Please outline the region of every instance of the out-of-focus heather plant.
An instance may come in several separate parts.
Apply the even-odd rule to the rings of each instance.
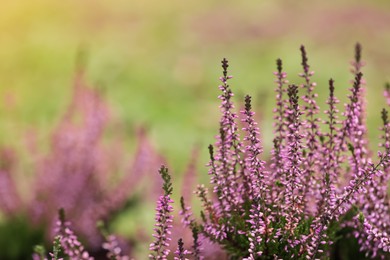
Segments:
[[[78,219],[77,228],[91,240],[97,239],[97,235],[93,233],[96,229],[96,212],[91,211],[102,202],[106,191],[100,180],[106,173],[99,172],[99,166],[106,158],[100,141],[107,123],[108,115],[107,106],[97,91],[86,86],[82,79],[81,74],[78,74],[75,81],[73,98],[63,118],[58,125],[52,136],[50,151],[38,166],[38,172],[36,182],[33,186],[34,199],[30,205],[30,215],[37,221],[54,225],[58,207],[63,207],[69,216]],[[94,245],[97,241],[91,241]]]
[[[106,138],[105,134],[111,123],[108,105],[100,90],[87,85],[84,80],[83,69],[76,71],[72,99],[65,113],[52,133],[48,151],[42,152],[38,157],[35,153],[34,158],[40,158],[33,167],[36,173],[26,200],[22,200],[18,192],[18,183],[13,177],[15,170],[14,164],[18,163],[11,149],[5,149],[1,151],[2,158],[0,166],[0,209],[6,218],[10,220],[16,215],[26,215],[25,224],[32,227],[38,227],[45,232],[47,240],[53,238],[57,220],[58,208],[64,208],[69,219],[78,220],[73,222],[73,228],[86,244],[91,251],[101,250],[101,244],[104,240],[96,226],[98,220],[108,221],[126,207],[130,198],[138,191],[137,186],[142,185],[142,181],[148,178],[149,194],[156,194],[156,189],[161,186],[161,182],[156,178],[151,178],[155,171],[164,161],[163,157],[157,153],[147,136],[145,128],[137,129],[135,139],[138,144],[132,159],[119,143],[124,141],[111,138]],[[156,196],[147,197],[143,196],[139,198],[154,202]],[[114,242],[109,236],[106,247],[111,248]]]

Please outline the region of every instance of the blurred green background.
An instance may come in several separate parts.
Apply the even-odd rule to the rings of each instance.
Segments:
[[[172,173],[179,178],[189,160],[192,147],[197,143],[202,146],[200,164],[207,163],[207,145],[214,142],[213,137],[217,133],[219,114],[217,97],[220,72],[220,61],[224,56],[230,60],[230,72],[235,78],[230,82],[239,102],[246,93],[252,95],[254,103],[262,118],[261,126],[266,150],[270,149],[272,137],[272,116],[275,62],[276,58],[282,58],[290,81],[299,80],[296,74],[300,72],[300,43],[306,46],[311,67],[316,73],[313,79],[318,82],[319,104],[323,108],[327,92],[327,82],[330,77],[335,79],[338,97],[343,100],[352,77],[349,71],[355,42],[360,42],[363,47],[363,58],[368,64],[363,69],[367,83],[369,137],[375,141],[380,133],[377,129],[380,121],[379,113],[385,102],[381,95],[384,82],[390,80],[390,2],[386,0],[368,1],[307,1],[278,0],[270,1],[222,1],[92,0],[77,1],[37,0],[2,0],[0,6],[0,138],[1,144],[23,145],[23,138],[32,128],[43,140],[57,121],[70,99],[77,52],[81,48],[88,52],[87,81],[103,89],[110,103],[118,125],[125,126],[129,147],[133,146],[134,126],[147,125],[151,138],[161,153],[166,156]],[[207,170],[202,167],[205,179]]]
[[[264,127],[266,145],[270,146],[270,109],[273,104],[273,72],[275,68],[275,59],[279,57],[284,60],[285,68],[293,81],[299,71],[300,58],[299,45],[305,43],[311,66],[317,72],[314,78],[319,84],[317,89],[321,94],[327,92],[327,81],[331,76],[335,79],[339,97],[343,96],[350,80],[349,63],[353,56],[353,46],[358,40],[363,46],[363,59],[368,63],[364,70],[368,85],[368,108],[369,122],[376,122],[378,111],[379,98],[384,81],[389,80],[390,60],[390,5],[388,1],[254,1],[158,1],[154,0],[132,1],[127,0],[103,1],[93,0],[77,1],[27,0],[2,1],[0,11],[0,54],[1,140],[6,141],[15,140],[28,125],[37,126],[43,131],[52,125],[69,100],[77,50],[82,46],[87,50],[89,57],[87,72],[89,82],[103,87],[112,105],[115,115],[131,129],[134,124],[146,123],[150,128],[152,137],[158,146],[169,158],[175,170],[182,170],[193,144],[200,141],[204,146],[211,142],[218,125],[218,78],[220,74],[220,60],[224,57],[230,59],[233,89],[239,98],[249,92],[259,106],[263,103],[263,92],[267,93]]]

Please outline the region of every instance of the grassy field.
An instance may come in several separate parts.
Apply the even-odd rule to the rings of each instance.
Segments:
[[[87,53],[87,79],[89,83],[102,89],[110,102],[114,119],[112,134],[124,130],[128,147],[133,148],[135,126],[146,125],[152,140],[162,154],[166,156],[173,173],[179,179],[189,159],[192,147],[197,144],[202,145],[200,165],[207,163],[207,145],[214,142],[213,138],[218,128],[218,89],[220,70],[220,60],[224,57],[229,58],[231,73],[235,77],[231,82],[238,101],[247,93],[252,95],[256,107],[261,110],[263,135],[266,151],[271,147],[273,94],[273,74],[276,58],[283,58],[290,79],[296,79],[300,69],[299,44],[305,44],[309,55],[309,62],[316,74],[314,78],[318,83],[319,105],[323,107],[327,92],[327,81],[331,76],[336,82],[336,94],[343,99],[352,77],[349,73],[349,63],[352,59],[354,43],[359,42],[363,45],[363,58],[368,64],[363,70],[368,84],[367,93],[368,101],[367,114],[371,139],[376,140],[378,134],[377,127],[380,121],[379,113],[384,104],[381,94],[384,82],[390,80],[390,4],[386,0],[372,2],[358,1],[302,1],[298,4],[294,1],[183,1],[173,0],[168,2],[155,0],[135,1],[72,0],[66,1],[38,0],[25,1],[17,0],[0,3],[0,143],[23,147],[25,136],[34,131],[40,140],[44,140],[69,101],[77,53],[81,49]]]

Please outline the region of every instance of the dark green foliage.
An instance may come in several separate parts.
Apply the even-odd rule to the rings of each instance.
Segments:
[[[381,114],[383,116],[381,116],[384,126],[388,125],[389,121],[388,120],[388,111],[384,108],[383,107]]]
[[[32,227],[24,217],[16,216],[15,217],[0,225],[0,259],[7,259],[11,260],[24,259],[30,259],[33,252],[34,246],[42,242],[44,238],[43,230],[38,227]],[[13,243],[9,243],[10,240]]]

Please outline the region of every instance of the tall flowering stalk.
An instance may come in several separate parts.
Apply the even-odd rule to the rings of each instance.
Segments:
[[[245,109],[240,112],[244,115],[244,119],[241,121],[246,124],[243,130],[245,133],[244,142],[247,142],[244,155],[245,159],[244,181],[244,185],[247,186],[245,195],[243,196],[247,196],[251,199],[258,198],[265,198],[268,192],[267,187],[265,183],[265,162],[259,159],[259,155],[263,153],[262,149],[261,144],[259,137],[259,129],[253,117],[255,113],[252,110],[251,102],[251,98],[248,94],[245,98]],[[266,202],[263,199],[262,203]]]
[[[164,181],[163,186],[164,195],[161,195],[157,202],[156,213],[155,222],[156,220],[153,237],[156,238],[154,242],[150,244],[150,252],[149,259],[162,260],[166,259],[170,252],[168,248],[171,240],[171,237],[170,237],[173,219],[172,213],[173,209],[172,205],[173,201],[170,196],[172,195],[172,187],[171,178],[168,172],[168,170],[165,166],[161,166],[159,173]]]
[[[323,154],[324,158],[321,162],[320,169],[323,174],[321,175],[322,183],[325,188],[321,190],[321,199],[319,202],[318,215],[323,214],[326,208],[333,208],[335,200],[336,184],[338,176],[339,166],[336,160],[334,152],[333,152],[336,148],[336,144],[337,133],[339,130],[338,110],[336,106],[340,101],[335,97],[334,90],[335,92],[334,80],[330,78],[329,83],[329,97],[326,103],[329,105],[329,109],[324,112],[328,118],[324,122],[328,127],[329,131],[323,136],[322,147],[321,151]]]
[[[248,238],[250,245],[250,257],[254,259],[256,256],[260,256],[263,252],[261,247],[262,235],[266,241],[268,240],[268,228],[270,216],[269,211],[261,212],[261,210],[269,206],[270,195],[268,187],[265,181],[265,174],[269,174],[265,170],[265,161],[260,160],[258,156],[262,153],[262,149],[259,137],[259,129],[253,117],[255,113],[252,111],[251,102],[251,98],[248,94],[245,98],[245,110],[240,112],[245,116],[242,120],[247,125],[242,129],[245,133],[244,141],[248,142],[245,151],[245,159],[246,163],[244,172],[247,172],[247,177],[242,181],[246,182],[249,188],[247,192],[247,199],[251,200],[255,200],[259,203],[253,203],[249,212],[249,218],[248,222],[251,226],[248,236]],[[265,250],[267,250],[267,243],[265,241]]]
[[[326,103],[327,103],[330,108],[324,112],[329,118],[323,122],[328,126],[329,132],[322,136],[322,147],[321,151],[323,155],[320,167],[323,188],[320,191],[321,197],[317,204],[318,210],[316,217],[311,224],[311,228],[314,232],[308,237],[309,241],[307,248],[308,254],[308,258],[315,258],[317,252],[323,253],[323,246],[329,243],[329,238],[326,233],[327,225],[329,224],[329,220],[326,216],[331,215],[330,209],[335,208],[336,196],[336,182],[338,177],[337,173],[338,173],[339,166],[334,154],[335,144],[336,146],[335,140],[337,137],[338,125],[339,123],[337,113],[339,112],[336,106],[339,102],[334,93],[335,88],[333,79],[329,79],[329,97]]]
[[[287,136],[287,144],[288,148],[286,161],[287,159],[288,170],[284,184],[286,192],[285,193],[285,205],[282,207],[284,215],[287,221],[286,230],[292,234],[300,222],[302,216],[304,203],[304,176],[308,172],[301,168],[301,165],[303,161],[302,150],[303,149],[302,142],[303,135],[301,133],[302,124],[300,120],[301,114],[298,103],[298,87],[295,85],[290,85],[288,89],[289,102],[288,113],[289,114],[288,121],[288,126],[289,132]],[[291,241],[293,247],[297,241]]]
[[[281,59],[277,59],[276,63],[277,65],[277,72],[273,72],[276,77],[275,83],[276,81],[277,86],[275,90],[276,94],[276,107],[274,110],[274,125],[275,133],[273,141],[274,146],[273,146],[270,169],[271,168],[270,174],[273,175],[271,179],[280,183],[284,176],[286,171],[286,167],[285,162],[283,159],[285,157],[285,153],[287,129],[287,125],[286,118],[289,116],[286,114],[287,108],[287,104],[288,100],[285,98],[287,89],[285,87],[286,84],[288,84],[287,73],[283,72],[283,64]],[[274,200],[279,200],[284,201],[284,191],[281,187],[281,185],[277,185],[273,190],[272,196]]]
[[[242,146],[237,130],[238,129],[236,121],[238,116],[233,112],[234,106],[232,100],[233,94],[227,81],[233,77],[228,75],[228,61],[225,59],[222,60],[223,76],[219,79],[222,83],[219,87],[222,93],[219,97],[221,104],[220,108],[222,114],[220,122],[220,135],[218,136],[216,145],[218,149],[214,161],[215,172],[214,172],[216,187],[218,190],[221,210],[225,215],[229,215],[231,211],[234,211],[241,203],[240,189],[237,180],[239,177],[239,173],[236,166],[242,164],[241,154]]]
[[[304,161],[306,172],[303,184],[304,189],[304,193],[308,193],[308,196],[304,195],[306,201],[304,203],[308,210],[315,211],[312,204],[315,204],[315,199],[318,199],[320,195],[318,194],[319,190],[318,185],[320,176],[316,175],[317,172],[315,168],[318,166],[320,156],[318,152],[320,147],[319,140],[322,134],[321,134],[318,123],[321,121],[317,116],[319,112],[319,107],[316,102],[317,95],[314,91],[317,84],[311,79],[315,71],[311,71],[305,47],[302,44],[300,48],[302,59],[302,64],[303,72],[298,75],[304,79],[302,86],[306,93],[302,97],[304,104],[302,114],[306,117],[303,124],[306,128],[305,145],[306,146],[304,150],[307,154]],[[314,197],[314,203],[312,202]]]

